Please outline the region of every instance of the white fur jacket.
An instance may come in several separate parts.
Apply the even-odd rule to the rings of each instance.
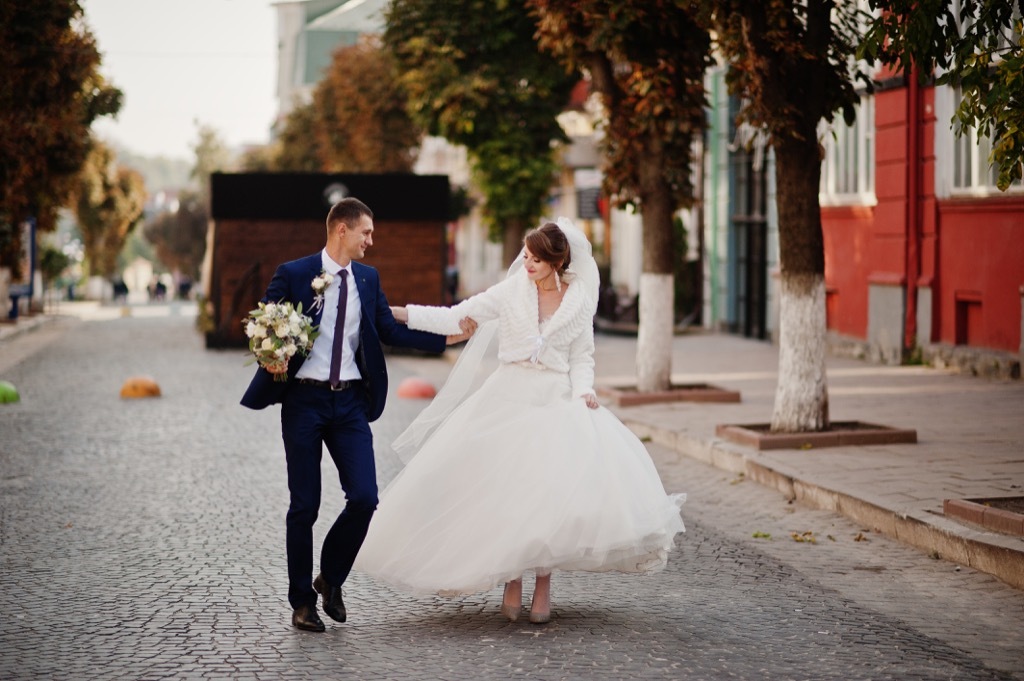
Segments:
[[[498,319],[498,359],[505,363],[532,362],[555,371],[568,372],[574,398],[593,393],[594,369],[593,317],[595,304],[581,286],[569,280],[568,288],[559,307],[543,326],[539,322],[539,305],[536,287],[523,269],[512,276],[453,307],[408,306],[408,326],[412,329],[447,335],[460,334],[459,321],[467,316],[482,324],[493,319]]]

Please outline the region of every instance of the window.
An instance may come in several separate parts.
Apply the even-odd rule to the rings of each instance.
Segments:
[[[958,134],[954,131],[937,131],[936,146],[937,157],[943,156],[943,149],[939,144],[949,145],[952,149],[951,174],[946,179],[953,193],[983,195],[1000,193],[997,186],[998,171],[989,161],[992,145],[991,136],[979,137],[976,128],[965,128]],[[1018,7],[1013,7],[1011,16],[1012,28],[1009,34],[1001,32],[988,35],[982,50],[990,52],[994,65],[1001,59],[1000,52],[1020,44],[1021,35],[1017,30],[1021,15]],[[936,110],[939,123],[951,120],[961,101],[962,95],[960,87],[942,88],[936,92]],[[958,23],[958,29],[962,34],[970,30],[978,30],[975,25],[976,17],[964,16],[961,0],[951,0],[951,11]],[[1011,184],[1009,191],[1021,191],[1021,181]],[[947,89],[948,94],[940,92]]]
[[[862,95],[854,124],[848,127],[840,116],[831,125],[823,126],[819,134],[825,153],[821,172],[820,199],[822,204],[874,203],[875,150],[874,145],[875,126],[874,115],[874,98],[869,95]]]
[[[992,144],[990,136],[979,137],[975,128],[965,128],[960,135],[952,133],[953,151],[953,172],[952,185],[954,191],[973,193],[998,193],[997,183],[998,169],[989,162]],[[954,106],[958,106],[961,99],[960,88],[953,88]],[[1019,180],[1011,185],[1011,189],[1022,186]]]

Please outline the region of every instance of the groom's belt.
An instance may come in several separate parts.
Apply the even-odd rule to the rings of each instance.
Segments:
[[[332,386],[330,382],[326,381],[307,378],[298,378],[297,383],[315,386],[334,391],[341,391],[351,387],[354,387],[361,382],[358,380],[347,380],[339,381],[336,386]]]

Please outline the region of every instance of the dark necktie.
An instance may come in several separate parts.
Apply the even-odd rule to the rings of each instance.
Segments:
[[[343,269],[338,273],[340,277],[339,288],[339,296],[337,308],[337,317],[335,322],[330,369],[329,381],[332,387],[336,388],[339,382],[344,336],[344,327],[347,308],[347,270]]]

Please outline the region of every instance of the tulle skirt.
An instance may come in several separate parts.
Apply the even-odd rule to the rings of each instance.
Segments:
[[[484,591],[529,571],[611,571],[646,574],[663,568],[677,533],[685,530],[679,513],[685,494],[667,495],[649,455],[639,439],[605,408],[589,409],[581,398],[572,399],[569,378],[564,373],[514,364],[502,364],[475,393],[459,406],[380,495],[380,503],[354,568],[409,592],[451,595]]]

